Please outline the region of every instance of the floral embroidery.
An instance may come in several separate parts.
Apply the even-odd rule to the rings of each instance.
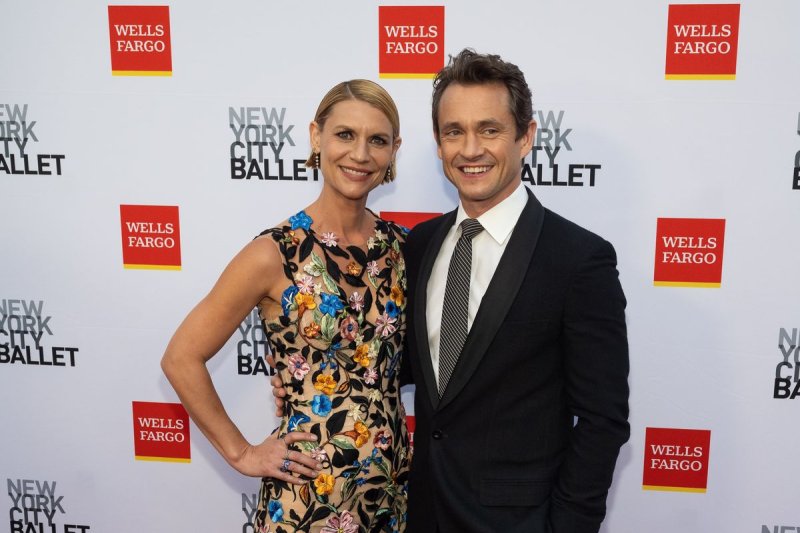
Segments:
[[[358,264],[353,261],[351,261],[347,266],[346,268],[348,273],[352,276],[358,276],[362,273],[362,269]]]
[[[331,395],[335,389],[337,385],[337,381],[331,375],[323,374],[318,375],[314,384],[314,388],[322,392],[327,395]]]
[[[298,292],[295,296],[295,301],[299,308],[310,309],[316,309],[317,305],[313,296],[313,295]]]
[[[351,316],[349,316],[340,322],[340,335],[345,339],[350,341],[354,341],[359,331],[359,326],[357,320]]]
[[[320,240],[327,246],[330,247],[338,246],[338,237],[332,232],[323,233]]]
[[[300,293],[305,294],[314,294],[315,284],[312,277],[309,275],[304,275],[296,282],[296,286]]]
[[[301,425],[310,421],[310,417],[300,414],[302,415],[295,415],[291,417],[288,423],[288,431],[296,431],[301,430]]]
[[[312,458],[320,462],[324,462],[328,460],[327,452],[323,448],[316,447],[309,452]]]
[[[403,290],[399,287],[395,285],[391,289],[390,297],[392,302],[399,307],[404,305],[405,299]]]
[[[270,500],[268,506],[268,511],[270,518],[271,522],[281,522],[284,513],[281,502],[274,500]]]
[[[326,394],[315,395],[312,401],[312,412],[319,416],[326,416],[330,413],[332,406],[331,400]]]
[[[362,295],[358,291],[354,291],[349,298],[350,306],[354,311],[359,312],[363,309],[364,299]]]
[[[364,367],[368,367],[370,363],[369,353],[371,348],[366,344],[362,344],[357,347],[353,355],[353,360],[359,364]]]
[[[356,448],[359,448],[365,444],[369,440],[370,436],[370,432],[366,425],[362,421],[357,421],[354,426],[354,430],[352,431],[346,432],[346,434],[354,438]]]
[[[321,529],[321,533],[358,533],[359,530],[358,525],[353,522],[353,516],[347,511],[343,511],[340,515],[331,517],[326,521],[326,526]]]
[[[396,326],[394,325],[397,320],[397,318],[390,316],[388,313],[384,312],[384,314],[378,317],[376,321],[376,332],[384,338],[388,337],[396,331]]]
[[[292,230],[301,229],[308,231],[310,227],[313,222],[311,218],[303,211],[301,211],[293,216],[289,217],[289,222]]]
[[[282,296],[281,303],[283,310],[284,315],[288,315],[291,308],[294,304],[294,300],[295,296],[298,292],[297,286],[291,286],[284,290]]]
[[[320,305],[320,311],[324,313],[333,317],[336,313],[344,308],[343,304],[337,295],[323,293],[319,296],[321,296],[322,302]]]
[[[373,441],[374,446],[382,450],[386,450],[390,446],[392,442],[392,438],[385,429],[377,433]]]
[[[333,476],[325,473],[320,473],[314,481],[315,488],[317,495],[327,495],[332,493],[333,491],[335,480]]]
[[[366,370],[363,378],[365,383],[369,385],[374,385],[378,376],[377,371],[371,368]]]
[[[329,232],[319,235],[311,229],[315,222],[302,211],[281,227],[268,230],[282,254],[284,271],[289,283],[281,295],[281,316],[264,318],[263,325],[276,365],[287,389],[285,413],[279,436],[295,430],[315,433],[319,441],[294,443],[292,448],[321,461],[324,471],[304,484],[291,484],[280,479],[264,478],[252,530],[273,533],[319,530],[329,533],[394,532],[403,530],[406,518],[406,489],[409,454],[404,412],[399,401],[398,365],[405,333],[406,275],[401,247],[405,234],[397,226],[378,219],[366,247],[340,247],[338,236]]]
[[[302,355],[295,354],[289,357],[288,366],[294,378],[298,380],[302,380],[306,374],[310,371],[310,366]]]
[[[385,313],[389,316],[393,318],[396,318],[399,314],[399,309],[397,305],[392,301],[391,300],[386,303],[385,309]]]
[[[315,322],[311,322],[309,325],[304,327],[303,331],[306,337],[311,338],[315,338],[319,336],[321,331],[321,326]]]
[[[367,263],[367,270],[370,276],[377,277],[380,273],[380,269],[378,266],[377,261],[371,261]]]

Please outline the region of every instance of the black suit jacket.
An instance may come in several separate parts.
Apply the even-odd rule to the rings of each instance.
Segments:
[[[628,355],[624,311],[626,303],[619,281],[613,247],[603,239],[548,210],[528,190],[529,198],[481,304],[443,398],[439,399],[429,352],[426,319],[426,290],[433,263],[447,231],[455,223],[455,211],[416,226],[406,241],[405,255],[408,271],[408,359],[415,384],[415,449],[409,483],[409,533],[461,532],[596,533],[605,515],[605,502],[620,447],[628,440]]]

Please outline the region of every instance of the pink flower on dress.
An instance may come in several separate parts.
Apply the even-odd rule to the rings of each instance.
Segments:
[[[364,303],[364,297],[357,292],[353,292],[349,299],[350,306],[354,311],[359,312],[362,310]]]
[[[310,371],[310,366],[302,355],[296,354],[290,356],[288,362],[288,369],[292,374],[294,378],[298,380],[302,380],[306,374]]]
[[[381,316],[378,316],[376,320],[376,324],[375,328],[376,332],[384,338],[388,337],[396,331],[396,327],[394,324],[397,320],[397,318],[389,316],[385,311]]]
[[[297,286],[300,293],[305,294],[311,294],[314,292],[315,284],[312,277],[308,275],[305,275],[297,281]]]
[[[374,260],[367,263],[367,270],[369,274],[370,275],[374,277],[378,276],[380,272],[380,268],[378,266],[377,261]]]
[[[331,247],[338,245],[338,237],[332,232],[326,232],[322,234],[321,240],[326,246]]]
[[[386,450],[391,446],[392,442],[392,436],[388,434],[387,430],[382,430],[376,434],[373,442],[374,446],[382,450]]]
[[[311,457],[316,460],[322,462],[326,461],[328,458],[327,453],[323,448],[315,447],[310,453]]]
[[[364,382],[369,385],[374,385],[378,376],[377,371],[373,368],[369,368],[364,374]]]
[[[359,527],[354,522],[353,516],[347,511],[343,511],[339,516],[334,516],[329,518],[326,523],[326,526],[321,529],[321,533],[358,533]]]
[[[359,331],[359,327],[358,322],[351,316],[349,316],[340,322],[340,333],[342,337],[347,340],[352,341],[357,337]]]

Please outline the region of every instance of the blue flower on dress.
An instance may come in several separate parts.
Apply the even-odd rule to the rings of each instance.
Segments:
[[[334,317],[338,311],[343,309],[344,306],[337,294],[336,295],[325,293],[321,293],[321,297],[322,301],[319,306],[319,310],[324,313]]]
[[[393,301],[389,300],[386,304],[385,308],[385,312],[391,317],[397,317],[399,313],[399,309],[395,303]]]
[[[289,419],[288,426],[288,431],[296,431],[300,429],[300,425],[306,423],[310,421],[310,417],[303,414],[294,415]]]
[[[299,291],[299,290],[296,286],[292,285],[285,289],[282,295],[281,302],[282,307],[284,315],[288,316],[291,305],[295,303],[295,297]]]
[[[301,228],[308,231],[313,221],[304,211],[300,211],[300,212],[293,216],[289,217],[289,221],[291,225],[291,229],[293,230]]]
[[[312,403],[312,412],[319,416],[327,416],[330,412],[332,408],[332,404],[330,399],[327,395],[323,394],[319,394],[314,396]]]
[[[281,502],[274,500],[270,500],[268,503],[268,511],[270,518],[272,522],[278,522],[282,521],[284,513]]]

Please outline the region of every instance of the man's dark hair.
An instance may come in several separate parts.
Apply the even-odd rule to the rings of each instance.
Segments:
[[[515,119],[517,139],[524,135],[533,116],[532,95],[522,72],[516,65],[502,60],[499,55],[479,54],[470,48],[465,48],[456,56],[450,56],[449,64],[439,71],[433,83],[432,114],[434,130],[438,144],[439,137],[438,112],[441,98],[447,87],[453,83],[463,85],[481,85],[493,83],[498,83],[503,85],[508,89],[511,112]]]

